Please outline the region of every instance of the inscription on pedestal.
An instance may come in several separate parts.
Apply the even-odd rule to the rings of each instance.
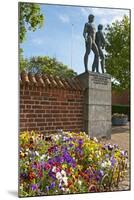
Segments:
[[[98,84],[107,85],[108,83],[108,79],[109,78],[98,75],[92,75],[91,82],[92,80],[94,84]]]

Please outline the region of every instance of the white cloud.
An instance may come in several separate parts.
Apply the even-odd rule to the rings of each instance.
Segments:
[[[45,41],[41,38],[33,38],[32,41],[33,44],[36,45],[42,45],[44,42]]]
[[[91,9],[82,7],[81,10],[82,15],[85,17],[87,17],[89,15],[90,11],[90,10]]]
[[[99,23],[104,25],[104,26],[108,24],[109,24],[109,20],[105,18],[101,18],[99,22]]]
[[[109,17],[114,17],[118,15],[119,16],[124,16],[122,15],[127,14],[128,16],[129,12],[130,11],[121,9],[117,9],[111,8],[113,9],[107,8],[90,8],[89,10],[96,16],[103,17],[103,16],[107,17],[111,16]]]
[[[60,16],[59,14],[59,19],[64,23],[69,23],[70,21],[70,20],[69,16],[61,14]]]
[[[99,23],[103,24],[104,26],[108,24],[110,24],[114,21],[117,20],[121,20],[124,15],[130,16],[129,15],[129,10],[122,9],[118,9],[102,8],[94,8],[84,7],[82,8],[81,9],[81,13],[84,17],[88,18],[88,15],[91,14],[92,14],[99,18]]]
[[[122,20],[122,18],[123,14],[122,16],[116,15],[118,16],[114,16],[111,21],[111,22],[115,22],[116,20],[120,20],[118,21]]]

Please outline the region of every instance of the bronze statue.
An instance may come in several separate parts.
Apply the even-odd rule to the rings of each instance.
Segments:
[[[104,48],[105,44],[105,40],[102,32],[103,26],[104,25],[99,24],[98,27],[98,31],[96,33],[95,44],[96,42],[99,52],[100,60],[101,60],[100,64],[101,64],[102,73],[104,73],[104,68],[105,62],[104,55],[102,49]]]
[[[86,53],[85,51],[84,60],[85,69],[86,73],[88,70],[88,57],[91,51],[91,49],[94,53],[94,59],[92,67],[92,71],[94,72],[96,68],[96,72],[99,72],[98,68],[99,62],[99,52],[96,44],[95,41],[96,32],[95,27],[93,23],[94,19],[94,15],[90,14],[88,17],[88,21],[89,22],[85,23],[83,34],[83,35],[85,39]]]

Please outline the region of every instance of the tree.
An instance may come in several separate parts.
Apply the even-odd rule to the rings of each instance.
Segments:
[[[21,48],[19,48],[19,63],[20,71],[24,71],[22,70],[25,69],[28,64],[28,59],[24,59],[23,56],[23,49]]]
[[[72,70],[73,69],[68,68],[68,66],[56,60],[58,59],[54,58],[51,58],[47,56],[42,56],[44,57],[38,56],[36,57],[32,57],[28,60],[23,60],[21,67],[21,71],[24,70],[28,72],[37,73],[42,73],[51,74],[57,76],[61,76],[65,78],[69,78],[73,77],[77,75],[77,73]]]
[[[130,25],[129,18],[126,16],[125,15],[121,21],[117,20],[113,23],[112,24],[111,26],[107,25],[106,30],[106,69],[107,73],[111,74],[111,75],[113,79],[113,88],[117,89],[121,91],[124,90],[129,89],[130,83]]]
[[[43,26],[44,18],[43,14],[41,12],[39,4],[32,3],[28,3],[20,2],[19,5],[19,39],[21,44],[25,39],[26,38],[26,34],[27,30],[34,31],[38,28],[41,28]]]

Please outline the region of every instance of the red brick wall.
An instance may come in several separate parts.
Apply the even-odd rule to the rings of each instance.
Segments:
[[[77,131],[83,130],[83,106],[84,96],[83,91],[72,90],[53,88],[48,88],[32,86],[21,85],[20,88],[20,131],[31,130],[42,131],[40,132],[46,133],[50,133],[54,132],[58,129]]]
[[[127,90],[121,93],[118,93],[114,91],[112,93],[112,105],[118,104],[125,105],[129,105],[130,101],[129,103],[129,93]]]

